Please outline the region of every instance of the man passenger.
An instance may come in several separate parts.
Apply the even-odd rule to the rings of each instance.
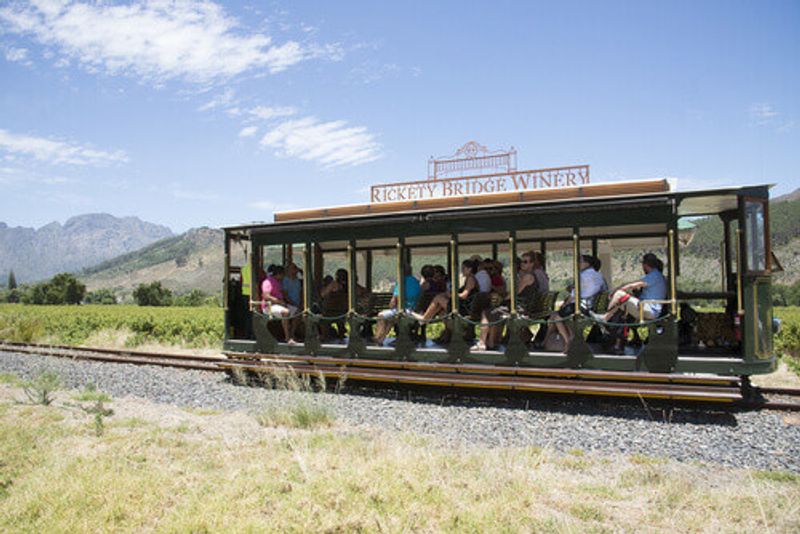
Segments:
[[[379,313],[376,332],[374,340],[377,345],[381,346],[392,327],[396,322],[398,312],[397,307],[397,301],[399,293],[399,282],[394,287],[392,299],[389,304],[390,308]],[[408,315],[412,314],[417,305],[417,301],[421,293],[421,286],[419,282],[412,274],[412,270],[410,265],[404,263],[403,270],[405,288],[404,290],[405,310]]]
[[[659,316],[662,310],[662,303],[646,302],[650,300],[665,300],[667,291],[666,279],[662,273],[663,263],[654,253],[646,253],[642,259],[642,265],[645,275],[639,280],[625,284],[617,289],[613,294],[608,306],[608,311],[603,315],[597,314],[596,318],[605,321],[609,321],[618,309],[624,309],[626,313],[638,319],[639,315],[639,301],[644,301],[641,306],[643,312],[642,317],[647,320],[651,320]],[[639,298],[630,293],[637,290],[641,290]]]

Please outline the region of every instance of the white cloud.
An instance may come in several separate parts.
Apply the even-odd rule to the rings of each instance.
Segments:
[[[78,183],[79,180],[58,175],[43,175],[36,173],[32,173],[26,170],[16,168],[2,167],[0,170],[0,183],[5,184],[26,184],[49,185],[55,186],[69,184]]]
[[[218,199],[219,195],[216,193],[209,191],[190,189],[186,188],[180,184],[172,184],[172,195],[175,199],[198,201],[210,201]]]
[[[0,129],[0,152],[6,152],[11,159],[18,155],[28,156],[44,162],[59,164],[86,165],[94,166],[127,162],[128,158],[124,151],[119,150],[112,152],[99,150],[83,145],[21,134],[16,134]]]
[[[288,117],[296,114],[297,112],[296,108],[287,106],[279,107],[258,106],[247,111],[248,113],[254,117],[264,120],[270,120],[276,118]]]
[[[103,71],[110,74],[126,73],[157,81],[179,78],[194,82],[207,83],[257,70],[276,73],[307,59],[319,57],[339,58],[342,50],[335,45],[307,46],[294,41],[277,44],[267,35],[242,30],[237,19],[226,14],[222,6],[208,0],[140,0],[127,5],[119,5],[103,2],[82,2],[70,0],[36,0],[30,3],[17,0],[0,9],[0,21],[4,21],[7,30],[18,34],[31,35],[40,43],[52,47],[65,58],[75,59],[89,71]]]
[[[363,164],[378,159],[380,155],[380,146],[375,140],[374,136],[361,126],[348,126],[346,121],[322,122],[314,116],[283,122],[274,127],[263,136],[260,142],[262,146],[274,148],[278,157],[292,157],[310,161],[315,161],[326,167]]]
[[[17,62],[25,64],[29,64],[31,63],[27,60],[28,56],[28,50],[24,48],[9,47],[5,51],[5,60],[12,62]]]
[[[257,201],[249,204],[249,207],[262,211],[275,212],[290,210],[297,208],[294,204],[284,203],[278,203],[270,201]]]
[[[241,129],[242,130],[238,133],[240,138],[244,138],[251,137],[257,133],[258,129],[258,127],[254,126],[249,126]]]
[[[208,111],[222,107],[229,107],[234,101],[235,91],[230,88],[226,88],[223,92],[204,104],[198,107],[198,111]]]
[[[760,124],[765,124],[771,121],[779,115],[777,111],[775,111],[771,105],[766,103],[753,103],[750,107],[748,111],[751,118]]]

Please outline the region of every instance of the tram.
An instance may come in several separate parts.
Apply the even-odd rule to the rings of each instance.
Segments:
[[[424,199],[424,192],[384,195],[381,202],[275,213],[274,222],[225,227],[225,350],[237,354],[280,355],[355,361],[429,363],[468,368],[575,369],[637,374],[693,375],[699,373],[741,378],[775,370],[771,289],[772,258],[769,231],[769,184],[690,191],[675,191],[668,179],[593,184],[567,181],[560,187],[462,194],[450,183],[449,196]],[[601,341],[608,325],[577,308],[570,316],[554,319],[552,313],[566,292],[534,312],[516,296],[515,258],[529,249],[567,261],[575,292],[580,295],[579,256],[587,252],[603,260],[603,270],[610,288],[628,280],[614,280],[614,258],[625,251],[655,251],[664,258],[667,293],[660,316],[648,320],[630,316],[623,329],[638,336],[640,342],[618,354]],[[460,262],[476,254],[493,257],[506,266],[510,299],[507,312],[497,320],[505,341],[494,350],[479,350],[470,341],[481,324],[458,309],[458,295]],[[717,216],[722,224],[719,286],[714,291],[697,291],[682,286],[681,251],[692,218]],[[423,324],[407,310],[404,265],[418,266],[434,257],[447,267],[451,305],[447,312]],[[263,313],[259,274],[272,265],[296,264],[302,273],[302,297],[290,320],[298,323],[297,342],[288,343],[280,326],[286,318]],[[567,321],[575,336],[566,353],[545,350],[529,342],[538,330],[557,320]],[[388,343],[373,344],[370,338],[381,311],[390,305],[392,284],[399,286],[394,301],[398,317]],[[319,301],[325,274],[340,270],[346,290],[336,303]],[[438,327],[450,329],[449,343],[436,344],[418,333]],[[335,329],[341,334],[332,341],[325,333]],[[490,184],[492,175],[478,177]]]

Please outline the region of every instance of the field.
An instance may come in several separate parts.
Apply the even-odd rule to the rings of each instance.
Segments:
[[[564,453],[532,447],[452,449],[422,437],[350,428],[334,419],[321,424],[300,423],[292,416],[264,418],[246,414],[183,409],[131,399],[113,399],[105,404],[114,411],[99,428],[92,416],[75,407],[84,397],[61,391],[49,407],[21,403],[22,391],[11,384],[0,385],[0,532],[664,532],[796,532],[800,526],[800,479],[795,473],[724,468],[700,469],[698,465],[639,455],[610,457],[576,450]]]
[[[79,306],[30,306],[14,304],[0,304],[0,338],[17,341],[48,342],[63,344],[108,344],[132,347],[148,344],[157,344],[179,346],[190,348],[216,348],[220,346],[224,331],[223,312],[220,308],[203,307],[191,308],[169,307],[159,308],[128,305],[110,306],[93,305]],[[783,321],[782,331],[775,339],[776,350],[785,356],[788,366],[800,373],[800,307],[775,307],[775,315]]]
[[[105,306],[99,305],[67,306],[41,306],[10,304],[1,304],[0,309],[0,339],[28,342],[48,342],[62,344],[123,344],[129,347],[151,344],[173,345],[193,348],[220,347],[224,329],[223,309],[213,307],[142,307],[131,305]]]

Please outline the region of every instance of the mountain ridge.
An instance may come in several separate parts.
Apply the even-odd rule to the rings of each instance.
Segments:
[[[4,222],[0,222],[0,278],[4,282],[12,269],[19,283],[28,283],[48,278],[60,272],[76,271],[122,254],[133,251],[158,240],[174,235],[168,227],[144,221],[135,216],[117,217],[107,213],[89,213],[70,217],[64,224],[54,221],[37,228],[20,226],[13,227]]]

